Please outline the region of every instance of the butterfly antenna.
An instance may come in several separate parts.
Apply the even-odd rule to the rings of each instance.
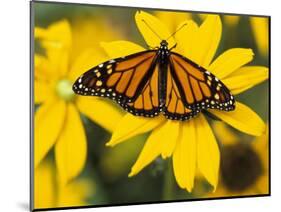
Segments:
[[[144,19],[142,19],[142,20],[149,29],[162,41],[163,39],[152,29]]]
[[[179,31],[188,24],[186,23],[184,24],[172,34],[166,39],[166,41],[172,37]]]

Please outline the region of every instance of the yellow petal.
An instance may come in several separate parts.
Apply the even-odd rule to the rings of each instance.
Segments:
[[[34,127],[34,166],[36,167],[45,156],[57,140],[58,136],[62,129],[64,121],[66,111],[66,107],[65,102],[59,100],[54,102],[47,102],[40,106],[35,114]]]
[[[196,59],[196,55],[194,58],[193,50],[196,49],[196,45],[197,35],[199,27],[198,26],[194,21],[190,20],[184,22],[179,25],[178,29],[185,24],[187,25],[184,27],[176,33],[175,37],[177,41],[177,45],[176,50],[177,52],[182,54],[191,60],[195,61]]]
[[[89,118],[93,121],[101,126],[110,132],[112,132],[116,126],[116,123],[120,120],[121,120],[123,113],[122,115],[121,111],[114,106],[107,102],[101,99],[93,97],[88,97],[84,96],[82,97],[78,97],[76,103],[78,108],[80,112]]]
[[[264,123],[262,119],[251,109],[245,105],[239,102],[236,102],[236,107],[234,111],[228,111],[230,112],[214,110],[210,110],[210,112],[230,125],[235,128],[243,132],[251,135],[258,136],[262,135],[265,131],[266,128]]]
[[[238,139],[235,133],[229,129],[227,125],[224,122],[220,121],[216,121],[212,122],[212,128],[215,134],[219,141],[223,141],[224,146],[226,144],[230,145],[231,144],[235,144],[235,141],[236,143]]]
[[[241,16],[235,15],[225,15],[223,16],[225,24],[231,27],[233,27],[237,25],[239,21],[240,17]]]
[[[162,146],[161,154],[163,159],[164,159],[171,156],[173,152],[177,142],[179,135],[180,126],[180,122],[176,121],[167,120],[162,126],[154,130],[155,131],[154,135],[154,139],[161,143],[158,147]]]
[[[34,72],[35,78],[40,79],[45,79],[44,77],[44,73],[42,73],[42,70],[45,70],[41,68],[43,67],[42,66],[44,63],[46,59],[44,59],[46,58],[38,54],[34,54]],[[43,78],[42,78],[39,76],[43,75]]]
[[[150,14],[143,11],[138,11],[135,16],[135,20],[138,28],[140,32],[144,38],[148,46],[154,48],[154,47],[158,47],[161,41],[166,39],[170,37],[171,33],[166,25],[157,18],[154,16]],[[168,42],[170,47],[174,46],[176,42],[175,41],[173,37],[171,37]]]
[[[91,16],[81,16],[79,15],[73,18],[71,23],[72,29],[72,36],[73,40],[71,48],[71,54],[72,58],[77,58],[85,49],[90,48],[94,48],[98,50],[97,54],[98,53],[104,53],[103,49],[99,45],[101,41],[110,41],[119,39],[124,36],[122,27],[114,27],[111,22],[106,19],[95,16],[89,15]]]
[[[263,150],[266,150],[264,149],[268,148],[269,132],[269,126],[267,122],[266,124],[266,128],[265,132],[262,136],[256,137],[253,139],[253,148],[255,148],[258,153],[259,151],[259,154],[262,154]]]
[[[40,81],[35,79],[34,84],[34,100],[35,104],[37,104],[45,102],[47,100],[52,98],[54,94],[54,93],[51,86],[47,83],[43,81]]]
[[[267,170],[267,174],[266,174],[262,176],[261,175],[258,181],[257,180],[256,186],[254,192],[255,192],[254,195],[257,194],[257,190],[260,194],[270,194],[269,189],[270,189],[269,182],[270,182],[268,173],[269,173]]]
[[[224,84],[226,85],[228,89],[230,89],[232,94],[238,94],[268,79],[269,75],[268,69],[267,67],[257,66],[246,66],[239,69],[229,76],[223,80]]]
[[[44,48],[60,48],[64,47],[69,48],[71,44],[72,40],[71,33],[71,28],[69,22],[66,20],[62,20],[54,23],[49,26],[46,29],[38,27],[35,27],[34,37],[37,38],[41,41]]]
[[[35,27],[34,32],[34,38],[45,38],[47,34],[47,29],[46,29],[39,27]]]
[[[164,22],[172,33],[175,32],[179,24],[183,22],[187,21],[187,20],[192,18],[192,14],[191,13],[183,12],[174,12],[162,11],[159,11],[155,12],[156,17],[157,17],[163,22]]]
[[[115,123],[116,127],[113,132],[111,139],[106,145],[109,146],[113,146],[132,137],[149,131],[153,129],[159,125],[165,120],[162,116],[154,118],[147,118],[134,116],[131,114],[127,113],[118,123]]]
[[[106,52],[110,59],[111,58],[116,58],[126,56],[135,53],[140,52],[145,50],[143,47],[132,42],[126,41],[124,41],[120,40],[122,41],[105,42],[101,42],[101,46]]]
[[[179,134],[172,131],[177,131],[179,130],[174,128],[176,128],[176,124],[169,120],[164,123],[164,124],[159,126],[153,130],[146,142],[136,162],[133,166],[129,175],[129,177],[131,177],[135,175],[139,172],[146,166],[150,163],[158,156],[162,153],[163,154],[164,146],[166,145],[170,146],[170,149],[166,152],[164,152],[164,156],[168,155],[170,156],[173,151],[178,135]],[[170,131],[169,126],[170,128],[170,126],[175,129]],[[169,133],[173,134],[173,137],[170,136]],[[171,140],[168,139],[173,139]],[[170,142],[171,144],[168,143]]]
[[[250,62],[253,58],[254,53],[251,49],[239,48],[234,48],[228,50],[223,53],[209,66],[208,70],[210,70],[214,75],[220,79],[222,79],[226,77],[232,73],[234,71],[246,64]]]
[[[64,49],[60,49],[56,50],[57,49],[51,49],[53,50],[48,50],[47,55],[47,57],[36,54],[34,58],[35,78],[38,79],[48,81],[53,80],[57,80],[65,76],[68,70],[68,66],[69,58],[68,52]]]
[[[196,168],[196,155],[197,150],[196,135],[196,130],[194,125],[194,121],[188,121],[182,125],[181,133],[174,152],[173,155],[173,165],[175,177],[177,182],[181,188],[186,189],[190,192],[192,191],[194,183],[195,172]]]
[[[56,207],[56,203],[55,198],[56,193],[55,186],[54,167],[52,163],[48,161],[45,161],[39,165],[35,170],[34,175],[34,209],[45,208],[49,208]]]
[[[85,206],[87,203],[87,198],[89,198],[93,193],[93,186],[90,180],[84,179],[78,179],[80,180],[75,180],[66,185],[61,187],[59,192],[58,193],[58,200],[57,207]]]
[[[34,78],[40,80],[44,81],[48,81],[56,79],[56,76],[54,76],[53,69],[50,64],[48,59],[44,56],[37,54],[35,54],[34,57]]]
[[[220,162],[220,155],[219,148],[211,128],[210,127],[207,121],[202,114],[195,119],[194,118],[197,132],[197,159],[198,167],[200,171],[211,185],[213,186],[215,191],[218,181],[218,174]]]
[[[251,88],[253,86],[250,86],[246,87],[248,86],[244,87],[241,89],[233,89],[231,92],[234,94],[239,94]]]
[[[58,170],[59,182],[63,184],[63,185],[78,175],[82,171],[85,164],[87,152],[87,148],[86,137],[84,130],[83,124],[82,123],[78,112],[74,105],[70,103],[67,106],[67,110],[65,122],[64,126],[61,133],[55,146],[55,155],[57,170]]]
[[[269,160],[269,127],[267,123],[266,125],[266,130],[264,134],[258,137],[255,137],[252,143],[251,143],[253,148],[254,148],[258,155],[259,155],[263,165],[264,173],[264,174],[268,174]]]
[[[70,70],[68,74],[68,79],[72,81],[74,81],[81,75],[85,72],[99,64],[108,60],[108,56],[107,58],[104,54],[100,53],[98,49],[94,49],[93,48],[85,50],[74,60]]]
[[[67,20],[62,20],[52,24],[46,29],[35,27],[35,38],[39,38],[41,43],[44,49],[45,47],[47,57],[51,66],[50,68],[53,73],[60,77],[64,77],[68,70],[68,63],[70,48],[72,40],[72,36],[70,24]]]
[[[222,26],[220,18],[218,15],[208,15],[201,26],[200,26],[194,42],[194,47],[196,47],[192,49],[193,53],[193,60],[198,64],[204,67],[208,67],[214,56],[218,47],[221,37],[222,30]]]
[[[267,55],[268,51],[269,35],[269,18],[263,17],[251,17],[250,20],[251,25],[253,30],[256,42],[257,45],[260,52],[263,56]]]
[[[197,15],[200,19],[204,21],[208,16],[208,14],[202,13],[198,13]]]
[[[51,69],[47,71],[52,73],[54,77],[61,78],[65,77],[69,69],[68,69],[70,64],[69,63],[69,51],[66,49],[59,49],[49,48],[51,49],[47,49],[47,57],[49,64],[49,69]]]
[[[161,151],[157,145],[158,145],[157,141],[156,140],[152,141],[151,140],[147,140],[145,145],[140,155],[135,163],[132,168],[131,171],[128,176],[131,177],[132,177],[137,174],[146,166],[150,163],[157,157],[159,156]]]

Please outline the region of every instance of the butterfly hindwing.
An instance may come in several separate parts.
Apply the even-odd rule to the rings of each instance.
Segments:
[[[168,64],[167,74],[166,93],[166,100],[163,112],[166,117],[166,118],[174,120],[187,120],[195,116],[196,114],[200,112],[200,111],[201,110],[197,109],[192,110],[186,107],[184,103],[180,93],[177,85],[171,73],[171,64]]]
[[[125,109],[126,110],[133,114],[138,116],[153,117],[158,115],[160,111],[159,102],[159,65],[157,62],[156,65],[154,69],[153,68],[153,73],[149,79],[147,80],[145,85],[141,91],[139,95],[135,100],[135,101],[127,103],[124,105]]]
[[[171,66],[171,73],[174,80],[178,87],[179,91],[185,106],[194,111],[199,109],[200,110],[202,109],[213,108],[227,111],[234,110],[235,106],[235,102],[233,96],[224,84],[217,78],[207,70],[179,54],[172,52],[169,58],[169,62]]]

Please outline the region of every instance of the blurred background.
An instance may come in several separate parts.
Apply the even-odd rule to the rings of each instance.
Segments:
[[[213,193],[210,185],[200,176],[196,178],[195,188],[192,193],[180,189],[175,181],[165,175],[167,168],[167,162],[159,158],[136,176],[128,179],[128,174],[143,146],[148,134],[135,137],[112,148],[105,147],[105,143],[109,141],[111,135],[109,131],[81,114],[81,117],[86,134],[87,142],[87,154],[86,163],[81,173],[70,182],[68,188],[59,188],[56,176],[56,169],[54,152],[52,148],[35,171],[35,179],[37,179],[35,193],[38,197],[35,201],[35,206],[42,208],[68,206],[117,204],[172,200],[234,196],[264,194],[268,193],[268,135],[255,138],[241,133],[219,121],[210,119],[221,149],[222,160],[219,184],[217,190]],[[146,47],[144,41],[135,24],[134,17],[137,9],[127,8],[92,6],[53,3],[34,3],[35,21],[35,27],[46,28],[52,24],[62,20],[67,20],[71,27],[74,42],[72,48],[73,54],[77,54],[88,48],[94,48],[100,56],[106,54],[100,46],[100,42],[120,40],[128,40]],[[255,54],[254,60],[249,64],[269,67],[268,44],[268,18],[220,14],[223,25],[222,39],[216,55],[219,55],[226,50],[234,47],[251,48]],[[268,80],[236,96],[237,100],[243,102],[259,114],[265,122],[268,122],[269,99]],[[198,13],[177,12],[177,18],[182,20],[191,19],[201,24],[206,15]],[[169,15],[175,12],[161,12],[153,10],[143,10],[155,15],[163,20],[169,21]],[[37,38],[35,44],[35,53],[44,55],[45,51]],[[35,113],[42,105],[38,103],[35,107]]]

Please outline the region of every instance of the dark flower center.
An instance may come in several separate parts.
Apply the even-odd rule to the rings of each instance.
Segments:
[[[226,188],[232,191],[240,192],[247,189],[253,185],[254,185],[257,180],[262,173],[263,169],[261,160],[259,156],[249,145],[241,144],[234,145],[228,146],[222,149],[221,172],[222,181]]]

